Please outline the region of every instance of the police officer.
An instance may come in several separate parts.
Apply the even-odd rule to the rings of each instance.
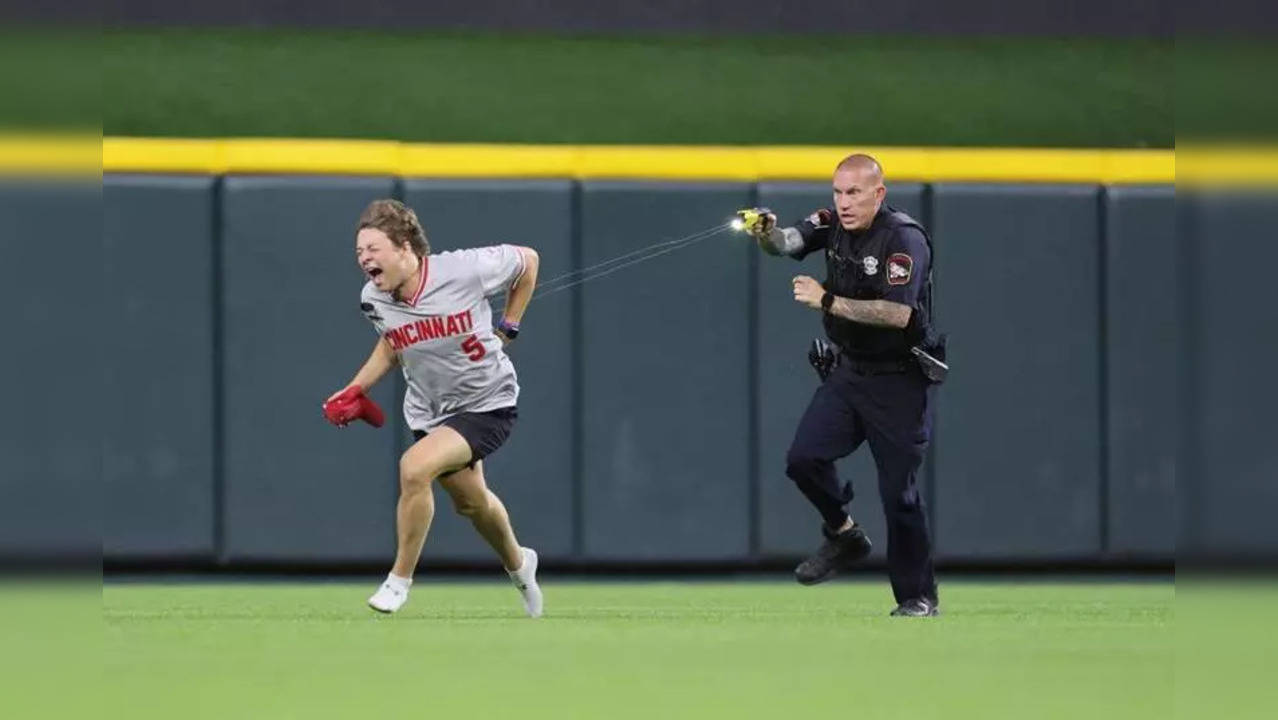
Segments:
[[[845,509],[853,496],[851,484],[838,478],[834,463],[867,442],[876,465],[887,530],[889,575],[897,604],[892,616],[932,616],[938,614],[938,596],[924,505],[916,480],[930,437],[933,391],[912,348],[927,349],[944,359],[931,334],[930,242],[919,222],[883,203],[886,193],[881,166],[873,157],[856,153],[839,162],[833,176],[833,208],[819,210],[793,227],[777,228],[775,216],[763,208],[741,212],[742,224],[766,253],[800,258],[823,251],[828,271],[825,285],[801,274],[793,280],[794,300],[822,313],[826,333],[838,350],[821,359],[818,340],[813,361],[824,378],[802,417],[786,459],[786,472],[823,518],[824,545],[795,569],[797,581],[806,585],[823,582],[870,554],[871,541]]]

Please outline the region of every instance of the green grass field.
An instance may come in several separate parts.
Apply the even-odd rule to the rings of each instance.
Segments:
[[[1104,39],[736,36],[560,36],[527,34],[239,30],[106,30],[98,37],[55,45],[35,67],[66,66],[68,78],[99,70],[103,130],[112,135],[367,137],[427,141],[595,143],[992,145],[1170,147],[1174,143],[1171,42]],[[30,100],[14,111],[36,112]]]
[[[126,29],[42,31],[0,28],[0,98],[0,132],[15,128],[99,128],[111,135],[352,137],[451,142],[1066,146],[1081,147],[1169,147],[1184,139],[1273,140],[1278,121],[1278,94],[1263,91],[1278,59],[1273,43],[1179,38],[1176,43],[1108,38],[949,38],[837,36],[634,36],[223,29]]]
[[[780,582],[559,583],[546,581],[547,616],[535,622],[522,617],[515,591],[504,584],[419,582],[406,609],[394,617],[377,616],[362,605],[374,584],[107,584],[103,589],[105,705],[130,718],[373,718],[405,716],[439,718],[863,718],[877,720],[936,718],[1166,718],[1171,714],[1174,652],[1172,583],[949,582],[942,585],[943,618],[889,619],[890,595],[885,582],[835,582],[812,589]]]

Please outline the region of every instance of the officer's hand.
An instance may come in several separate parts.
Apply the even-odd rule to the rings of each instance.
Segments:
[[[793,287],[795,300],[813,309],[821,309],[821,300],[825,292],[821,284],[811,277],[799,275],[793,279]]]
[[[756,239],[762,239],[768,237],[772,230],[776,225],[776,216],[767,208],[750,208],[737,211],[734,226],[750,235]]]

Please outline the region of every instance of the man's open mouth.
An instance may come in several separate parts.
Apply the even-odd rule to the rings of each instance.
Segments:
[[[366,273],[370,279],[375,279],[383,273],[382,269],[374,267],[370,267],[365,270]]]

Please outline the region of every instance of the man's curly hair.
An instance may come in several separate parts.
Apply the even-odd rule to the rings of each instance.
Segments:
[[[398,200],[390,199],[378,199],[369,204],[360,215],[357,232],[365,228],[371,228],[379,230],[386,234],[393,244],[398,247],[410,246],[419,257],[430,254],[430,246],[424,231],[414,211]]]

